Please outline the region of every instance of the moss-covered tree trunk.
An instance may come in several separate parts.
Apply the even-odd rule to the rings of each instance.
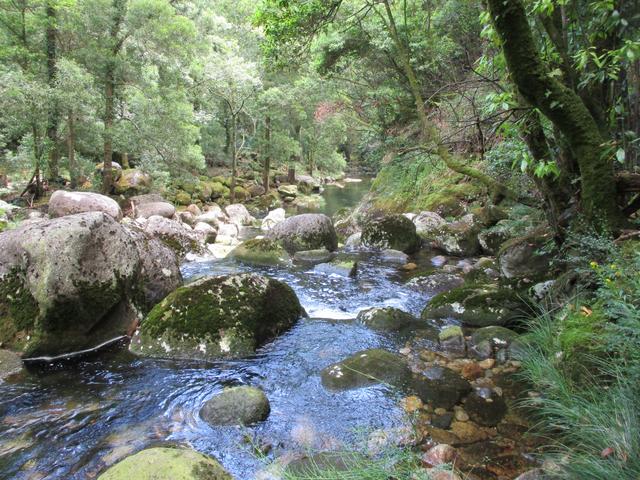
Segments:
[[[47,76],[48,84],[52,89],[56,87],[57,71],[57,17],[56,6],[52,0],[48,0],[46,6],[46,15],[47,19],[46,38],[47,66]],[[49,146],[48,167],[49,181],[58,182],[59,174],[58,130],[60,115],[57,102],[53,100],[50,104],[48,115],[47,134]]]
[[[617,194],[612,161],[606,157],[603,145],[605,141],[595,120],[584,103],[576,93],[552,76],[540,57],[534,41],[523,4],[520,0],[488,0],[489,9],[501,41],[506,60],[514,82],[522,95],[529,103],[536,107],[555,124],[566,139],[579,167],[581,184],[581,206],[588,219],[597,227],[605,226],[615,230],[623,223],[623,215],[616,202]]]

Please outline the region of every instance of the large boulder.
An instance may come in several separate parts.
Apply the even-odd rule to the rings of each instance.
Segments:
[[[374,307],[358,313],[356,321],[374,330],[383,331],[398,331],[412,324],[416,324],[417,320],[413,315],[393,307]]]
[[[408,254],[414,253],[420,248],[421,242],[420,238],[416,232],[416,227],[412,221],[402,215],[388,215],[383,217],[367,221],[363,227],[361,240],[363,245],[370,248],[385,250],[389,249],[401,251]]]
[[[277,225],[285,221],[286,217],[286,213],[283,208],[279,208],[269,212],[267,216],[262,220],[261,227],[262,231],[268,231]]]
[[[238,260],[252,265],[265,266],[284,264],[290,263],[290,257],[284,248],[277,241],[264,238],[262,239],[251,239],[241,244],[230,253],[230,256]]]
[[[100,212],[89,212],[30,224],[0,234],[0,342],[15,350],[23,352],[25,356],[56,355],[89,348],[130,332],[135,327],[136,317],[133,313],[132,300],[136,295],[140,266],[140,257],[135,242],[125,229],[110,216]]]
[[[189,227],[177,221],[159,216],[151,216],[145,223],[143,228],[146,233],[152,237],[157,238],[163,242],[177,254],[181,258],[185,257],[187,253],[199,253],[203,251],[203,247],[200,237]]]
[[[225,207],[225,212],[228,217],[230,222],[239,226],[251,226],[255,219],[248,211],[244,205],[240,204],[233,204]]]
[[[152,184],[152,178],[148,174],[136,169],[128,169],[123,171],[119,179],[114,183],[114,193],[121,195],[130,196],[148,193]]]
[[[480,253],[480,244],[478,238],[478,234],[480,230],[479,226],[466,221],[456,221],[443,226],[430,233],[433,246],[449,255],[458,256],[472,256]]]
[[[134,242],[140,258],[139,281],[140,292],[142,296],[141,303],[149,310],[183,283],[179,259],[174,251],[159,239],[153,237],[134,225],[125,227]]]
[[[134,353],[150,357],[207,359],[236,358],[252,354],[258,346],[289,328],[305,313],[292,289],[284,283],[255,274],[237,274],[203,279],[175,290],[151,311],[132,340],[130,348]]]
[[[271,229],[268,233],[268,238],[276,240],[282,243],[285,249],[292,254],[299,251],[313,250],[325,248],[330,251],[336,251],[338,244],[337,236],[330,218],[322,214],[304,214],[291,217]]]
[[[447,224],[447,221],[438,214],[434,212],[424,211],[412,218],[414,224],[416,225],[416,231],[419,236],[423,238],[430,239],[433,233]]]
[[[200,412],[201,418],[211,425],[216,426],[238,425],[246,426],[266,420],[270,412],[270,406],[269,401],[264,392],[258,388],[246,386],[241,386],[226,389],[206,402]]]
[[[179,448],[156,447],[144,450],[121,461],[107,470],[99,476],[97,480],[233,480],[232,476],[215,460],[191,449]]]
[[[526,299],[522,298],[517,292],[511,289],[492,284],[468,284],[434,296],[422,312],[422,319],[436,319],[455,318],[461,320],[465,325],[473,327],[502,326],[512,323],[519,318],[526,309]]]
[[[117,220],[122,219],[122,212],[117,202],[110,198],[101,194],[85,192],[70,192],[58,190],[51,197],[49,203],[49,215],[53,218],[89,212],[102,212]]]
[[[162,201],[158,202],[145,203],[140,205],[134,210],[136,218],[149,218],[153,216],[160,216],[166,218],[172,218],[176,215],[176,210],[174,206],[167,202]]]
[[[509,279],[519,279],[540,280],[550,276],[551,268],[551,262],[555,248],[553,241],[553,232],[546,230],[537,230],[525,236],[512,239],[503,244],[498,255],[498,260],[501,272],[503,276]]]
[[[299,191],[303,194],[319,193],[322,188],[321,183],[316,179],[309,175],[296,175],[297,187]]]

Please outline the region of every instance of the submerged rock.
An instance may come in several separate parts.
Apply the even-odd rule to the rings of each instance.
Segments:
[[[97,480],[233,480],[233,478],[216,460],[190,449],[180,448],[157,447],[144,450],[121,461],[107,470],[99,476]]]
[[[107,196],[95,193],[83,192],[69,192],[58,189],[51,197],[49,203],[49,215],[53,218],[62,217],[79,213],[96,212],[101,212],[106,214],[117,220],[122,219],[122,212],[117,202]]]
[[[238,274],[203,279],[175,290],[153,309],[143,321],[130,346],[132,352],[144,356],[167,358],[215,359],[226,358],[236,358],[252,354],[258,346],[294,325],[305,313],[292,289],[284,283],[255,274]]]
[[[294,262],[298,263],[317,264],[330,262],[335,256],[334,252],[330,252],[325,248],[316,250],[302,251],[296,252],[293,258]]]
[[[429,319],[455,318],[461,320],[464,324],[474,327],[482,327],[494,325],[504,326],[517,319],[522,313],[523,309],[526,305],[525,301],[513,290],[492,284],[472,284],[462,286],[453,290],[436,295],[425,308],[422,313],[422,319]]]
[[[336,260],[330,263],[323,263],[315,266],[314,271],[328,275],[334,275],[352,278],[356,276],[358,268],[358,263],[354,261],[346,260]]]
[[[329,390],[340,391],[360,388],[382,383],[400,387],[407,383],[412,375],[404,359],[398,355],[382,349],[372,349],[359,352],[322,370],[321,377],[323,386]]]
[[[429,367],[420,374],[415,376],[411,384],[411,388],[420,399],[426,404],[430,404],[435,408],[443,408],[449,410],[471,391],[471,386],[469,382],[448,368],[440,367]]]
[[[338,244],[336,232],[330,218],[325,215],[319,214],[304,214],[291,217],[271,229],[268,233],[268,238],[279,241],[289,253],[293,254],[299,251],[313,250],[325,248],[330,251],[336,251]]]
[[[383,331],[398,331],[403,329],[412,324],[417,324],[418,320],[413,315],[393,307],[375,307],[360,312],[357,316],[357,321],[362,324],[374,330]]]
[[[493,427],[497,425],[507,413],[507,405],[503,397],[491,389],[487,388],[481,388],[473,391],[467,398],[465,402],[465,410],[473,421],[483,426]]]
[[[243,386],[226,389],[206,402],[200,412],[201,418],[211,425],[215,426],[236,425],[246,426],[262,421],[266,420],[270,412],[270,405],[268,399],[262,390],[254,387]]]
[[[264,238],[262,239],[252,239],[245,242],[236,247],[230,254],[230,256],[242,262],[254,265],[263,266],[286,264],[290,262],[290,257],[284,248],[277,242],[269,239]]]
[[[502,350],[508,350],[513,341],[520,337],[517,333],[509,329],[498,326],[491,326],[477,329],[473,334],[469,343],[469,352],[475,357],[481,360],[493,357]]]
[[[23,352],[25,356],[56,355],[92,347],[132,331],[137,320],[132,309],[139,283],[140,258],[135,242],[125,229],[110,216],[99,211],[73,215],[23,226],[0,234],[0,323],[3,327],[0,332],[0,341],[11,348]]]
[[[372,248],[384,250],[388,249],[401,251],[408,254],[416,252],[420,247],[421,241],[416,232],[416,227],[413,222],[402,215],[388,215],[381,218],[368,221],[363,228],[361,240],[363,245]]]

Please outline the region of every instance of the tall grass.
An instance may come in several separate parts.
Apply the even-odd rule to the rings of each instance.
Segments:
[[[546,311],[530,321],[529,329],[521,355],[524,377],[532,385],[534,392],[524,403],[537,420],[535,430],[546,436],[549,446],[548,465],[552,465],[548,472],[552,478],[590,480],[619,479],[640,480],[640,254],[632,250],[625,252],[618,250],[606,264],[592,263],[598,286],[593,295],[576,300],[558,311]]]

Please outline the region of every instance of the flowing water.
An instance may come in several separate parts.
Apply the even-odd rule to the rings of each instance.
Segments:
[[[311,268],[252,268],[227,260],[186,264],[183,268],[185,279],[243,271],[255,271],[286,281],[296,292],[311,318],[301,320],[292,330],[266,345],[252,358],[213,364],[137,359],[121,347],[78,361],[46,366],[27,372],[0,385],[0,479],[76,479],[95,478],[104,467],[144,447],[167,441],[190,445],[200,451],[214,456],[239,479],[250,479],[268,462],[255,453],[255,445],[272,444],[271,458],[286,452],[308,448],[327,449],[358,441],[374,430],[404,425],[405,420],[399,407],[397,394],[381,386],[338,393],[327,392],[321,385],[319,374],[324,367],[362,349],[380,347],[396,350],[403,345],[403,337],[374,332],[352,321],[358,311],[371,306],[395,306],[418,315],[430,297],[407,283],[408,277],[395,266],[387,264],[375,253],[353,253],[360,262],[359,275],[354,279],[317,273]],[[272,411],[267,421],[251,428],[228,427],[212,428],[200,419],[199,411],[206,400],[227,386],[242,384],[260,386],[270,399]],[[327,192],[329,211],[353,205],[364,192],[363,184],[350,184],[343,189]],[[430,257],[415,260],[427,267]],[[339,201],[333,195],[343,195]]]

